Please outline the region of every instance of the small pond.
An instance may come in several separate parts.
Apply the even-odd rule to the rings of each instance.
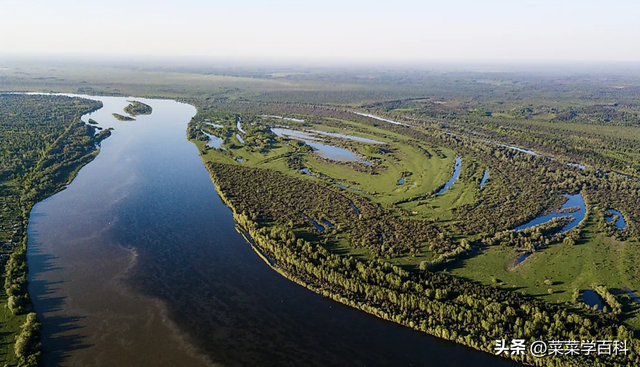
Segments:
[[[224,126],[216,123],[214,123],[208,122],[204,122],[204,124],[217,128],[221,128]]]
[[[611,223],[614,217],[617,216],[617,218],[615,222],[615,226],[620,229],[625,229],[627,225],[626,224],[624,217],[619,211],[612,209],[607,209],[607,211],[612,215],[606,216],[606,222]]]
[[[316,138],[309,136],[309,134],[300,131],[278,128],[272,128],[272,131],[278,136],[284,136],[305,142],[308,145],[313,148],[317,155],[323,158],[339,161],[356,162],[362,163],[368,165],[372,165],[371,162],[366,161],[354,153],[346,149],[318,142]]]
[[[304,174],[309,175],[313,177],[317,177],[317,176],[309,171],[308,168],[304,168],[300,169],[300,172]]]
[[[323,219],[322,222],[330,228],[334,227],[334,224],[329,221],[325,219]]]
[[[523,262],[525,260],[530,256],[533,254],[531,253],[522,253],[517,257],[515,261],[514,266],[519,264]]]
[[[590,307],[598,306],[597,307],[598,310],[603,310],[604,308],[604,304],[600,297],[594,290],[590,289],[583,290],[583,294],[582,298],[584,303]]]
[[[350,135],[345,134],[328,132],[316,130],[308,130],[308,131],[313,133],[346,139],[360,142],[364,143],[375,144],[384,144],[384,143],[376,140]]]
[[[243,138],[237,133],[235,135],[238,140],[241,144],[244,144],[245,142]]]
[[[206,146],[218,149],[221,147],[224,141],[223,139],[214,135],[208,133],[201,130],[203,134],[205,134],[209,139],[209,140],[206,145]]]

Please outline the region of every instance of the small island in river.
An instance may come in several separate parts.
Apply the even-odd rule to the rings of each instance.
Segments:
[[[135,118],[129,117],[130,116],[126,116],[116,113],[112,113],[113,116],[120,121],[135,121]]]
[[[131,103],[123,109],[123,110],[132,116],[143,115],[150,115],[152,112],[152,107],[144,103],[137,101],[128,101]]]

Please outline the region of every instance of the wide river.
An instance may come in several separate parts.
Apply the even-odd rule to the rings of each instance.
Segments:
[[[130,98],[112,97],[88,97],[103,101],[105,107],[89,116],[105,128],[114,127],[113,135],[102,143],[101,152],[95,160],[83,168],[68,188],[36,205],[29,224],[29,290],[43,323],[43,357],[47,366],[448,366],[512,366],[511,362],[384,321],[324,298],[283,278],[264,263],[236,231],[230,210],[222,203],[194,145],[186,140],[186,125],[196,112],[195,107],[169,100],[136,99],[153,106],[153,113],[131,122],[119,122],[111,116],[112,112],[122,113]]]

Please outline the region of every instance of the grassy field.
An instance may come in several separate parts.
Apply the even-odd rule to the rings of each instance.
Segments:
[[[429,152],[430,156],[414,146],[409,144],[410,138],[396,134],[392,134],[382,129],[346,121],[340,121],[358,128],[358,132],[348,129],[329,128],[320,124],[313,125],[312,129],[326,132],[346,134],[380,141],[385,145],[348,142],[350,150],[366,159],[378,162],[375,175],[366,171],[362,165],[363,171],[354,170],[352,166],[343,162],[322,159],[312,152],[302,153],[303,165],[318,176],[323,175],[337,183],[359,190],[355,192],[387,207],[395,201],[428,194],[451,178],[456,153],[451,150],[442,148]],[[275,169],[297,177],[314,180],[320,179],[303,174],[298,170],[292,170],[287,167],[285,154],[295,152],[294,148],[286,142],[277,139],[269,152],[257,152],[247,148],[236,138],[235,124],[229,121],[216,120],[226,128],[213,130],[228,142],[223,146],[227,151],[205,150],[206,141],[194,141],[202,152],[204,161],[212,161],[241,164],[247,166]],[[474,196],[466,190],[460,190],[455,186],[439,199],[468,202]],[[385,153],[380,153],[377,146],[386,146],[389,151]],[[404,185],[397,183],[405,175]],[[243,162],[238,162],[236,158],[242,158]]]
[[[514,267],[515,261],[519,254],[511,248],[499,247],[487,247],[475,256],[461,260],[448,267],[448,271],[460,277],[516,291],[522,292],[554,302],[571,302],[573,291],[591,288],[595,284],[606,285],[626,307],[626,321],[635,328],[640,327],[640,316],[637,315],[638,305],[634,304],[625,290],[630,289],[638,294],[640,290],[640,282],[635,275],[637,264],[637,256],[640,244],[634,241],[620,241],[597,232],[597,225],[595,215],[591,213],[585,221],[581,239],[574,245],[558,242],[530,256],[524,261]],[[551,286],[544,281],[551,280]]]
[[[26,64],[12,65],[1,73],[2,90],[51,91],[178,98],[198,106],[198,99],[235,101],[240,113],[259,109],[242,109],[242,104],[283,106],[283,111],[302,111],[296,105],[364,111],[394,119],[422,121],[421,128],[465,134],[477,134],[477,138],[526,147],[553,157],[562,162],[575,160],[600,169],[603,158],[590,150],[632,164],[640,159],[638,151],[639,129],[632,123],[636,97],[621,90],[608,91],[608,83],[590,86],[575,80],[570,88],[577,93],[569,93],[553,88],[537,88],[549,81],[543,77],[525,77],[518,84],[509,81],[516,76],[450,74],[428,75],[399,73],[375,79],[363,72],[364,78],[344,78],[343,74],[277,72],[268,74],[220,73],[206,70],[97,67],[48,66]],[[492,190],[509,184],[508,178],[495,167],[488,167],[491,174],[486,190],[480,190],[477,179],[486,165],[454,150],[427,144],[378,126],[332,117],[295,114],[289,117],[304,118],[304,123],[248,115],[246,120],[269,125],[288,125],[295,129],[311,129],[352,135],[381,141],[388,151],[383,154],[374,145],[332,138],[323,141],[349,150],[374,164],[374,170],[363,164],[329,161],[299,147],[296,142],[273,138],[266,149],[247,146],[237,138],[235,113],[221,118],[220,112],[198,110],[213,123],[221,120],[222,128],[207,131],[223,138],[225,151],[205,148],[206,141],[195,140],[204,161],[273,169],[299,179],[325,183],[328,187],[361,197],[381,205],[397,216],[437,223],[449,231],[456,242],[466,239],[473,243],[481,235],[463,236],[455,233],[454,208],[483,202]],[[623,242],[599,232],[598,218],[592,213],[585,221],[576,246],[557,241],[535,253],[523,263],[513,266],[518,253],[510,247],[480,247],[478,241],[471,252],[442,270],[465,279],[528,294],[553,302],[570,302],[575,289],[589,289],[594,283],[607,285],[624,306],[623,319],[637,330],[640,326],[637,307],[626,292],[627,287],[640,295],[640,244],[635,237]],[[362,259],[375,257],[367,248],[353,246],[346,235],[340,234],[322,244],[335,253],[349,254]],[[412,270],[435,257],[426,244],[415,253],[384,259],[390,263]],[[592,123],[586,119],[596,117],[615,100],[621,123],[614,126]],[[461,178],[442,195],[427,197],[450,178],[456,155],[462,155],[463,162]],[[23,319],[11,317],[6,307],[0,317],[4,330],[18,330]],[[12,335],[2,334],[4,355],[8,363],[14,363]],[[323,239],[311,230],[296,229],[299,236],[316,242]],[[320,177],[302,174],[289,160],[293,155],[300,158],[299,164]],[[572,109],[578,111],[579,120],[557,120],[558,116]],[[242,125],[249,132],[241,136],[251,142],[253,132],[249,125]],[[602,103],[596,114],[581,110]],[[615,183],[611,186],[626,187],[626,183]],[[334,184],[344,185],[356,190],[340,188]],[[640,79],[630,82],[640,86]],[[397,183],[402,176],[405,184]],[[576,146],[579,150],[564,150]]]
[[[486,169],[481,162],[466,162],[470,157],[463,157],[461,178],[442,195],[428,196],[451,177],[456,151],[439,147],[427,147],[408,137],[390,132],[381,128],[344,120],[336,120],[343,128],[312,123],[313,116],[305,116],[306,123],[286,122],[289,127],[301,130],[317,130],[351,135],[381,141],[388,151],[384,154],[379,151],[376,145],[348,142],[345,146],[365,159],[379,162],[376,174],[356,168],[352,165],[321,159],[313,152],[300,153],[292,142],[276,138],[269,151],[257,152],[241,144],[236,137],[237,130],[233,117],[218,121],[225,127],[214,131],[224,135],[226,151],[205,148],[206,141],[195,141],[202,153],[203,160],[237,164],[247,166],[273,169],[304,180],[319,181],[323,180],[329,185],[337,183],[356,189],[351,192],[364,197],[387,208],[401,216],[437,222],[452,230],[454,221],[451,209],[482,200],[482,192],[476,179]],[[444,271],[463,278],[543,298],[552,302],[570,302],[575,290],[587,289],[596,284],[606,284],[625,306],[624,320],[635,328],[640,327],[640,317],[636,316],[637,308],[625,290],[640,291],[640,282],[634,279],[636,258],[629,255],[637,251],[640,245],[633,241],[621,242],[597,232],[596,215],[590,214],[583,224],[583,230],[579,241],[575,246],[559,242],[534,254],[521,264],[513,266],[519,253],[508,247],[486,247],[448,265]],[[337,236],[324,245],[333,252],[352,255],[361,259],[370,259],[374,257],[368,250],[352,245],[346,236]],[[417,253],[386,259],[391,263],[409,270],[416,269],[421,262],[433,260],[434,256],[425,245]],[[288,156],[297,152],[302,158],[302,165],[321,178],[303,174],[297,169],[291,169],[287,163]],[[493,173],[487,185],[503,185],[500,173]],[[319,240],[313,233],[298,230],[299,237],[312,241]],[[455,235],[458,241],[465,238],[473,242],[478,236],[467,237]],[[283,121],[266,119],[266,123],[284,125]],[[405,178],[404,184],[397,183],[401,176]],[[330,139],[332,143],[341,144],[339,140]],[[470,167],[475,167],[473,172],[465,172]],[[239,162],[234,158],[242,158],[245,162]],[[250,133],[243,138],[251,138]]]

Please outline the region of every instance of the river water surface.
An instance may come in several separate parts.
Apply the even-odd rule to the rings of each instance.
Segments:
[[[90,115],[104,128],[114,127],[113,135],[102,143],[102,150],[95,160],[83,168],[69,188],[34,206],[29,226],[29,291],[43,323],[43,358],[47,366],[478,366],[511,366],[511,362],[387,322],[324,298],[283,278],[264,263],[236,231],[230,210],[221,202],[194,145],[186,140],[186,125],[196,111],[194,107],[168,100],[136,99],[153,106],[153,113],[131,122],[116,121],[111,112],[122,112],[128,98],[112,97],[90,97],[104,102],[104,108]]]

